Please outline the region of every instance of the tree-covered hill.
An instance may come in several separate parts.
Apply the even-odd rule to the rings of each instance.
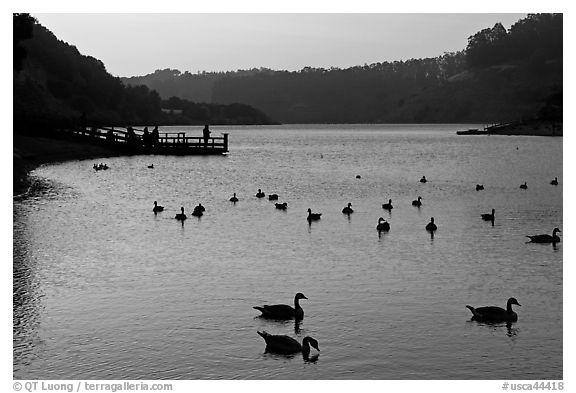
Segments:
[[[468,38],[468,46],[461,51],[433,58],[378,63],[344,69],[334,68],[328,69],[307,67],[297,72],[257,69],[233,72],[192,74],[169,69],[157,71],[150,75],[122,79],[128,84],[142,84],[155,89],[164,97],[174,96],[191,100],[202,100],[222,104],[241,102],[259,109],[282,123],[337,123],[376,122],[380,123],[485,122],[502,122],[537,116],[562,92],[562,34],[563,14],[531,14],[515,23],[508,31],[499,23]],[[561,122],[562,110],[556,106],[553,110],[545,110],[549,117],[552,113]]]
[[[183,111],[174,116],[174,111],[161,110],[169,105],[157,92],[145,86],[127,86],[120,79],[109,74],[101,61],[90,56],[82,55],[77,48],[62,41],[28,14],[13,14],[14,46],[13,107],[15,131],[67,126],[73,125],[84,113],[90,124],[112,125],[145,124],[260,124],[273,122],[264,113],[248,106],[239,104],[229,105],[198,104],[182,100],[178,101]]]

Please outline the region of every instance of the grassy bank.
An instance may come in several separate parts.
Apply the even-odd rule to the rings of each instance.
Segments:
[[[118,152],[102,146],[98,146],[73,142],[60,139],[53,139],[31,136],[13,135],[13,195],[18,195],[26,191],[30,185],[28,174],[30,171],[42,164],[75,160],[98,158],[104,157],[117,156]]]

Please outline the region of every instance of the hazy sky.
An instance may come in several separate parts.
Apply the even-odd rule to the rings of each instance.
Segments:
[[[110,14],[85,13],[81,14],[32,13],[40,22],[62,40],[76,46],[81,53],[101,59],[111,74],[118,76],[144,75],[166,67],[194,73],[200,71],[223,71],[264,67],[276,70],[299,70],[306,66],[328,68],[333,66],[342,68],[385,61],[404,60],[412,58],[435,57],[444,53],[464,49],[469,36],[498,22],[507,28],[527,14],[486,13],[398,14],[366,13],[315,14],[311,13],[289,14],[285,13],[267,14],[248,13],[224,14],[128,14],[124,13]]]

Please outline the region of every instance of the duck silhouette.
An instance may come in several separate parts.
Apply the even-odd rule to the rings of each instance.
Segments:
[[[551,185],[553,185],[557,186],[558,185],[558,181],[556,176],[555,179],[550,182]]]
[[[520,189],[525,189],[529,188],[527,186],[527,182],[524,182],[524,184],[520,185]]]
[[[147,166],[149,167],[147,168],[153,169],[154,167],[154,165],[152,164]]]
[[[489,221],[494,221],[495,217],[495,209],[492,209],[492,210],[491,214],[481,214],[481,216],[482,220]]]
[[[434,217],[431,217],[431,221],[426,225],[425,229],[430,232],[435,231],[437,230],[437,226],[434,222]]]
[[[342,213],[346,214],[350,214],[354,212],[355,211],[351,208],[352,204],[350,203],[349,202],[347,206],[343,208]]]
[[[164,208],[163,206],[159,206],[157,203],[157,201],[154,201],[154,205],[153,212],[156,213],[161,212],[165,209]]]
[[[552,234],[552,235],[547,234],[533,235],[527,235],[527,237],[531,239],[530,240],[529,242],[536,243],[556,243],[560,242],[560,238],[557,236],[557,232],[561,232],[561,230],[557,228],[554,228]]]
[[[285,202],[283,203],[275,203],[276,210],[277,209],[282,210],[286,210],[287,208],[287,203]]]
[[[270,201],[277,200],[279,199],[277,198],[279,198],[277,194],[270,194],[268,197],[268,198]]]
[[[238,198],[236,197],[236,193],[235,193],[232,195],[234,196],[229,199],[231,203],[232,202],[234,203],[238,202]]]
[[[421,201],[422,197],[420,195],[417,199],[417,200],[412,201],[412,205],[417,207],[421,207],[422,203]]]
[[[518,317],[516,313],[512,309],[512,305],[520,305],[514,297],[508,298],[506,309],[501,308],[496,306],[490,306],[475,308],[471,306],[467,305],[466,306],[473,314],[472,320],[483,322],[513,322],[517,321]]]
[[[379,231],[389,231],[390,229],[390,224],[382,217],[380,217],[377,224],[376,229]]]
[[[181,213],[176,214],[175,219],[183,221],[187,219],[187,217],[184,213],[184,207],[181,207]]]
[[[480,184],[477,184],[476,187],[476,191],[484,190],[484,186]]]
[[[422,178],[420,180],[421,183],[426,183],[427,181],[426,177],[424,176],[422,176]]]
[[[272,319],[278,319],[282,320],[295,318],[296,319],[302,319],[305,313],[299,303],[299,299],[308,299],[305,295],[299,292],[295,295],[294,302],[294,307],[284,304],[269,305],[257,306],[252,307],[261,312],[261,317]]]
[[[265,331],[257,332],[266,342],[266,352],[281,354],[292,354],[301,352],[305,360],[309,359],[310,351],[310,346],[320,352],[318,342],[313,338],[307,335],[303,340],[301,344],[293,338],[285,335],[271,335]]]
[[[392,202],[390,198],[388,202],[388,203],[383,204],[382,207],[384,209],[390,211],[393,209]]]
[[[262,189],[258,189],[258,193],[257,191],[256,196],[257,198],[261,198],[265,197],[265,193],[260,190]]]
[[[312,213],[311,209],[309,208],[307,209],[308,213],[307,220],[309,221],[320,220],[322,213]]]

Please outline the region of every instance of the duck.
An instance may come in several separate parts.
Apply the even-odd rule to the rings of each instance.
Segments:
[[[154,206],[153,211],[154,213],[161,212],[165,209],[163,208],[165,207],[157,205],[157,201],[154,201]]]
[[[312,212],[310,208],[308,208],[308,214],[307,218],[309,221],[318,220],[321,218],[322,213],[312,213]]]
[[[425,229],[428,231],[435,231],[437,230],[437,226],[434,222],[434,218],[432,217],[431,216],[431,221],[426,225]]]
[[[301,344],[293,338],[285,335],[272,335],[264,331],[256,331],[266,342],[266,351],[269,352],[281,354],[290,354],[302,352],[304,359],[308,359],[310,352],[310,346],[320,352],[318,342],[313,338],[307,335],[303,340]]]
[[[417,199],[417,200],[412,201],[412,205],[415,206],[420,207],[422,204],[421,199],[423,198],[419,196]]]
[[[480,184],[477,184],[476,187],[476,191],[483,190],[484,190],[484,186]]]
[[[356,175],[356,179],[361,179],[361,175]]]
[[[265,197],[265,193],[260,190],[262,189],[258,189],[258,193],[257,191],[256,196],[257,198],[261,198]]]
[[[288,305],[282,304],[272,305],[254,306],[253,308],[258,310],[262,313],[261,317],[273,319],[290,319],[294,318],[298,319],[302,319],[304,315],[304,312],[299,303],[299,299],[308,299],[305,295],[299,292],[295,295],[294,302],[294,307]]]
[[[200,204],[194,208],[192,215],[197,217],[201,217],[206,209]]]
[[[426,177],[424,176],[422,176],[422,178],[420,180],[421,183],[426,183],[427,181]]]
[[[270,194],[268,197],[268,198],[270,201],[277,200],[279,199],[277,198],[279,198],[277,194]]]
[[[236,203],[237,201],[238,203],[238,198],[236,196],[236,192],[235,194],[234,192],[233,197],[230,198],[230,202]]]
[[[516,313],[512,309],[512,305],[516,305],[521,306],[515,298],[513,297],[508,299],[506,309],[501,308],[496,306],[490,306],[477,308],[467,305],[466,306],[473,314],[472,320],[484,322],[513,322],[517,321],[518,317]]]
[[[390,224],[382,217],[380,217],[377,224],[376,229],[379,231],[389,231],[390,229]]]
[[[187,217],[184,213],[184,207],[181,207],[181,213],[176,214],[175,219],[183,221],[187,219]]]
[[[276,209],[285,210],[287,209],[287,203],[285,202],[283,203],[275,203],[275,205]]]
[[[390,198],[388,202],[388,203],[383,204],[382,207],[384,209],[389,211],[393,209],[392,202]]]
[[[557,232],[561,232],[561,230],[557,228],[554,228],[552,234],[552,235],[545,234],[535,235],[527,235],[528,238],[530,238],[530,242],[535,243],[556,243],[560,242],[560,238],[557,236]]]
[[[558,181],[556,176],[555,179],[550,182],[551,185],[553,185],[557,186],[558,185]]]
[[[343,208],[342,213],[346,214],[350,214],[354,212],[354,211],[351,207],[352,204],[350,203],[349,202],[347,206]]]
[[[481,214],[481,218],[486,221],[494,221],[495,215],[495,209],[492,209],[492,210],[491,214]]]
[[[154,167],[154,165],[152,164],[147,166],[149,167],[147,168],[153,169]]]
[[[527,182],[524,182],[524,184],[520,185],[520,189],[527,189]]]

